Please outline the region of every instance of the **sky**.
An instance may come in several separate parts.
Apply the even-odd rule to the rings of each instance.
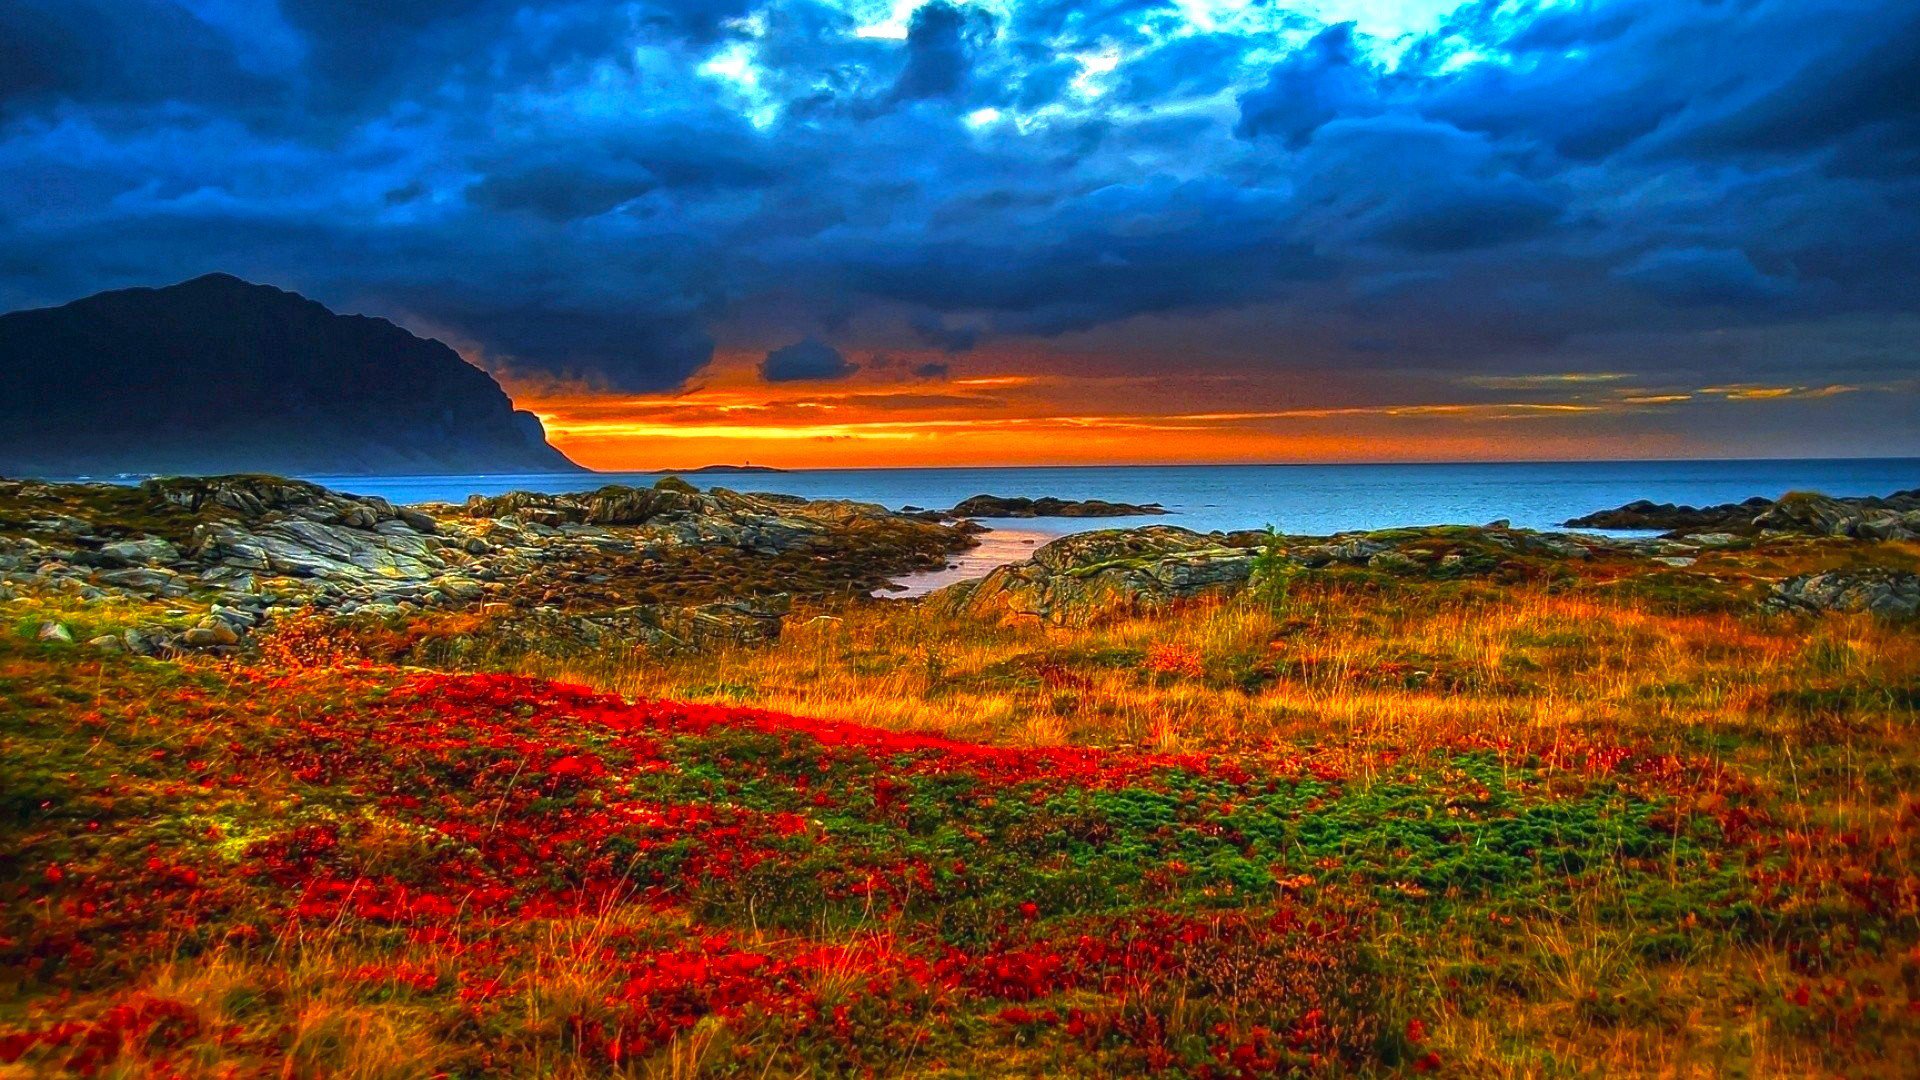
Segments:
[[[1908,0],[979,0],[9,0],[0,6],[0,310],[57,304],[100,290],[229,271],[438,337],[493,374],[577,461],[609,469],[747,462],[779,466],[1920,455],[1920,5]]]

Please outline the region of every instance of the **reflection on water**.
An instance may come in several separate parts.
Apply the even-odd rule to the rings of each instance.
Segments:
[[[1026,560],[1037,547],[1055,538],[1060,534],[1020,529],[991,527],[990,531],[976,536],[979,546],[950,557],[948,566],[941,569],[917,572],[898,579],[896,583],[901,588],[885,588],[875,591],[874,596],[904,598],[920,596],[956,582],[983,577],[994,568]]]

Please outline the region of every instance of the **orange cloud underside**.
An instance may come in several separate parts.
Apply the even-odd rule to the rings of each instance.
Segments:
[[[1466,379],[1456,400],[1441,399],[1353,403],[1333,381],[1261,374],[1190,376],[987,374],[936,381],[872,371],[835,383],[769,384],[759,380],[750,360],[739,357],[718,361],[695,386],[672,394],[626,395],[516,386],[518,403],[540,415],[554,443],[583,465],[606,470],[641,470],[743,462],[788,468],[975,465],[1481,459],[1678,455],[1688,448],[1676,437],[1608,430],[1607,419],[1624,413],[1676,407],[1703,395],[1733,401],[1833,395],[1852,388],[1718,387],[1653,393],[1620,384],[1619,376],[1554,376],[1505,380],[1474,393]]]

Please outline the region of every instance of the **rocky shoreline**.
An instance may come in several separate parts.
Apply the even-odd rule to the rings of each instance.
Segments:
[[[1889,540],[1910,540],[1920,536],[1920,489],[1910,489],[1884,497],[1836,498],[1805,492],[1790,493],[1775,501],[1758,496],[1741,502],[1697,507],[1640,500],[1566,521],[1565,527],[1577,529],[1661,530],[1675,536],[1708,533],[1748,536],[1769,533]]]
[[[918,520],[872,504],[742,494],[718,488],[705,492],[670,477],[647,489],[609,487],[581,495],[512,494],[451,506],[405,507],[272,476],[151,479],[137,487],[0,480],[0,601],[24,592],[50,591],[83,600],[171,603],[167,616],[92,645],[146,654],[236,648],[262,623],[302,612],[375,619],[469,608],[508,619],[530,618],[591,640],[623,635],[640,644],[679,645],[772,637],[791,598],[863,595],[895,575],[938,566],[971,543],[965,530]]]
[[[1349,572],[1411,582],[1483,579],[1491,582],[1567,578],[1575,565],[1593,567],[1602,577],[1712,595],[1725,605],[1755,604],[1772,612],[1854,612],[1899,619],[1920,618],[1920,580],[1910,556],[1876,546],[1884,537],[1869,531],[1822,531],[1817,525],[1740,536],[1725,532],[1691,533],[1655,538],[1618,538],[1516,529],[1499,522],[1486,526],[1431,526],[1311,537],[1248,531],[1204,534],[1168,525],[1088,532],[1064,537],[1038,548],[1029,560],[997,568],[981,579],[957,583],[931,594],[928,602],[947,615],[995,619],[1032,618],[1058,625],[1084,625],[1117,612],[1136,613],[1261,586],[1263,577],[1288,578],[1306,572]],[[1830,558],[1835,552],[1861,564],[1780,576],[1769,567]],[[1797,507],[1820,506],[1802,498]],[[1844,542],[1837,552],[1821,546]]]
[[[932,595],[932,602],[949,614],[994,618],[1025,615],[1064,625],[1080,624],[1118,610],[1137,612],[1203,596],[1248,588],[1262,572],[1284,574],[1341,567],[1446,578],[1489,574],[1501,568],[1506,554],[1522,554],[1551,559],[1586,559],[1596,554],[1627,554],[1630,548],[1600,539],[1490,527],[1449,526],[1302,537],[1253,531],[1200,533],[1183,528],[1155,525],[1135,529],[1095,531],[1064,537],[1040,547],[1027,562],[1001,567],[977,581],[959,583]]]
[[[573,495],[523,492],[411,508],[274,476],[149,479],[137,487],[0,480],[0,602],[43,598],[131,612],[108,633],[78,635],[58,619],[28,629],[45,638],[146,655],[239,651],[264,625],[306,616],[397,624],[438,614],[473,613],[497,636],[554,645],[696,649],[777,638],[792,601],[855,603],[907,573],[941,569],[981,531],[970,522],[939,522],[869,503],[699,489],[672,477],[645,489],[615,485]],[[924,601],[935,614],[992,619],[1030,617],[1065,625],[1247,589],[1275,576],[1327,571],[1415,581],[1556,579],[1576,565],[1601,568],[1600,576],[1705,591],[1780,612],[1855,611],[1897,618],[1920,616],[1920,574],[1902,542],[1920,535],[1920,499],[1908,492],[1873,501],[1790,495],[1731,525],[1721,508],[1621,509],[1638,519],[1694,522],[1661,538],[1623,538],[1484,526],[1442,526],[1307,537],[1251,531],[1202,533],[1167,525],[1077,533],[1039,546],[1025,559],[933,592]]]

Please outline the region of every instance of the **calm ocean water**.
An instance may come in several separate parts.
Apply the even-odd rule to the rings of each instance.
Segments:
[[[1502,517],[1521,527],[1550,528],[1571,517],[1641,499],[1701,505],[1809,489],[1837,496],[1882,494],[1920,486],[1920,459],[1738,461],[1081,467],[832,470],[688,476],[697,486],[873,501],[892,507],[947,508],[975,494],[1162,503],[1173,513],[1161,518],[1037,519],[1005,522],[1012,529],[1056,535],[1091,529],[1165,522],[1203,531],[1276,526],[1289,533],[1314,534],[1420,524],[1478,524]],[[308,478],[334,488],[406,502],[461,501],[471,494],[495,494],[520,488],[553,492],[589,490],[608,483],[650,485],[664,473],[591,473],[575,474]]]

